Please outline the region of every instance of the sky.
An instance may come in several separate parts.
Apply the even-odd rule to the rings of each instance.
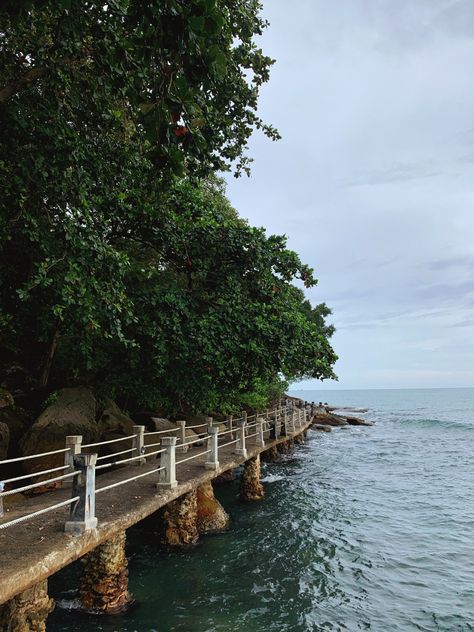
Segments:
[[[277,127],[284,138],[276,144],[257,132],[250,141],[250,154],[254,159],[251,178],[228,178],[228,194],[234,206],[252,225],[265,226],[269,233],[287,234],[289,244],[315,271],[320,283],[307,294],[314,304],[325,301],[332,309],[336,333],[331,341],[340,358],[335,367],[339,383],[308,381],[300,387],[379,388],[474,386],[474,42],[474,0],[295,0],[264,0],[263,14],[271,24],[259,42],[265,53],[277,60],[260,100],[260,116]]]

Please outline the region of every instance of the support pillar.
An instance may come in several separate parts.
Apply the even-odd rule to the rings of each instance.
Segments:
[[[219,501],[215,497],[212,482],[208,481],[197,488],[197,527],[199,534],[219,533],[227,529],[230,525],[230,518]]]
[[[264,497],[264,489],[260,481],[260,454],[246,461],[241,479],[240,494],[240,499],[245,502],[252,502],[262,500]]]
[[[274,462],[279,460],[279,453],[276,445],[271,447],[260,454],[261,458],[262,461],[269,462]]]
[[[279,453],[284,454],[291,452],[294,447],[294,442],[293,438],[290,437],[285,441],[277,445],[277,449]]]
[[[168,503],[163,509],[161,515],[163,526],[163,534],[162,539],[163,543],[173,547],[187,547],[197,543],[199,536],[197,525],[197,492],[194,490]]]
[[[54,608],[54,600],[48,597],[47,588],[47,579],[35,585],[31,588],[24,591],[0,606],[0,629],[3,632],[46,632],[46,620],[48,616]]]
[[[80,582],[80,599],[82,607],[91,611],[107,614],[115,614],[123,612],[133,600],[128,590],[128,563],[125,554],[125,546],[126,538],[125,531],[121,531],[111,539],[96,547],[93,551],[82,558],[83,570]]]

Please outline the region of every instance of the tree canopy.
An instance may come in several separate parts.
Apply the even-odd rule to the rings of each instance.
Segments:
[[[0,7],[0,175],[3,193],[0,202],[0,349],[7,382],[25,388],[87,382],[104,394],[171,411],[225,409],[249,400],[249,392],[262,401],[281,379],[330,378],[336,357],[328,341],[333,329],[324,322],[329,312],[324,304],[313,309],[293,282],[299,279],[307,288],[315,283],[311,270],[286,248],[286,239],[247,225],[230,205],[215,171],[233,168],[237,175],[248,170],[247,141],[256,127],[275,140],[279,134],[257,116],[259,86],[267,80],[272,62],[254,43],[266,25],[256,0],[11,0]]]

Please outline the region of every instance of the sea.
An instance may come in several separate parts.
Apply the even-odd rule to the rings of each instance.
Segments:
[[[253,505],[238,502],[238,482],[218,486],[216,494],[232,517],[232,528],[226,533],[202,538],[198,546],[187,551],[171,551],[160,545],[154,516],[127,531],[130,587],[136,601],[127,613],[115,617],[84,614],[78,611],[76,594],[80,565],[75,563],[50,579],[50,593],[58,603],[47,624],[48,632],[82,632],[92,630],[111,632],[352,632],[369,630],[373,632],[474,632],[474,388],[443,389],[292,391],[306,400],[369,409],[361,416],[375,423],[370,427],[335,428],[329,433],[310,430],[306,442],[279,462],[262,465],[266,499]]]

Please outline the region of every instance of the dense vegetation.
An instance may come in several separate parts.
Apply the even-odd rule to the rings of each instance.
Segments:
[[[277,394],[284,380],[331,377],[335,356],[328,341],[333,329],[324,322],[330,312],[324,304],[312,308],[294,281],[309,287],[315,283],[312,273],[286,245],[285,237],[271,236],[240,219],[228,201],[216,172],[234,168],[236,175],[248,171],[247,140],[255,127],[276,140],[277,131],[260,120],[256,111],[259,88],[268,79],[271,62],[254,43],[265,27],[258,0],[4,0],[0,8],[0,235],[0,352],[4,385],[14,390],[54,389],[67,384],[85,383],[132,406],[159,407],[167,411],[231,409],[242,405],[263,405],[268,397]]]

